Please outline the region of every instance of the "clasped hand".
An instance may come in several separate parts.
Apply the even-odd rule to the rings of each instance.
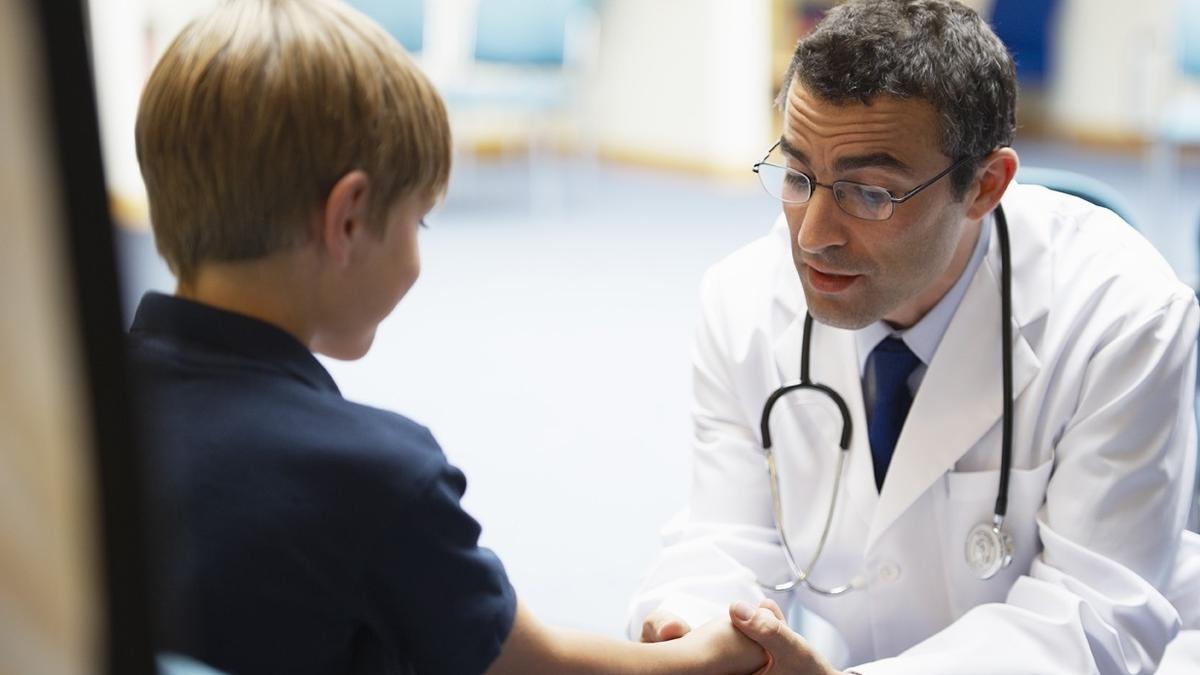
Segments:
[[[800,636],[787,625],[783,612],[773,600],[764,600],[756,607],[744,602],[733,603],[729,610],[730,623],[740,632],[759,646],[766,653],[766,665],[755,672],[755,675],[774,673],[793,675],[842,675],[833,668]],[[680,618],[662,610],[656,610],[647,616],[643,624],[641,640],[648,643],[668,641],[680,638],[692,632],[690,626]]]

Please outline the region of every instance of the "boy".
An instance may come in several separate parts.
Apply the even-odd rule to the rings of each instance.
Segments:
[[[445,458],[427,430],[401,416],[347,402],[311,352],[352,360],[368,352],[377,326],[414,283],[419,271],[417,227],[447,185],[451,141],[443,102],[399,46],[366,18],[329,0],[248,0],[226,4],[189,25],[170,46],[147,83],[138,114],[137,145],[158,249],[179,279],[175,297],[151,294],[141,302],[131,332],[132,361],[142,386],[153,483],[151,499],[166,534],[157,581],[163,647],[236,673],[749,672],[763,664],[763,651],[723,621],[675,643],[642,646],[544,627],[519,604],[498,559],[477,545],[479,526],[459,507],[466,480]]]

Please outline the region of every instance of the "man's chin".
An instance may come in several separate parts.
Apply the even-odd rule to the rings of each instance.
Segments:
[[[820,323],[826,325],[836,328],[847,330],[857,330],[865,327],[875,322],[878,319],[863,319],[860,317],[848,316],[837,313],[829,313],[818,310],[816,307],[810,307],[809,310],[815,320]]]
[[[841,302],[834,302],[811,292],[805,287],[806,304],[809,312],[817,322],[836,328],[848,330],[857,330],[865,327],[879,320],[882,315],[877,315],[872,312],[855,311],[853,307],[853,301]]]

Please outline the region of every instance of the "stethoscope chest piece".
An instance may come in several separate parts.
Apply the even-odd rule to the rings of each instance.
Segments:
[[[985,580],[990,579],[1000,570],[1009,565],[1012,561],[1013,547],[1011,535],[1004,531],[1000,522],[980,523],[971,530],[967,537],[965,547],[965,555],[968,566],[978,579]]]

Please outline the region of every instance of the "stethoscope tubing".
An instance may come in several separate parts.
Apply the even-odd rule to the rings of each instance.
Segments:
[[[1002,350],[1003,399],[1001,473],[994,513],[997,528],[1001,526],[1006,515],[1010,472],[1011,468],[1014,412],[1012,329],[1011,250],[1006,216],[1002,206],[998,204],[994,211],[1001,259]]]

